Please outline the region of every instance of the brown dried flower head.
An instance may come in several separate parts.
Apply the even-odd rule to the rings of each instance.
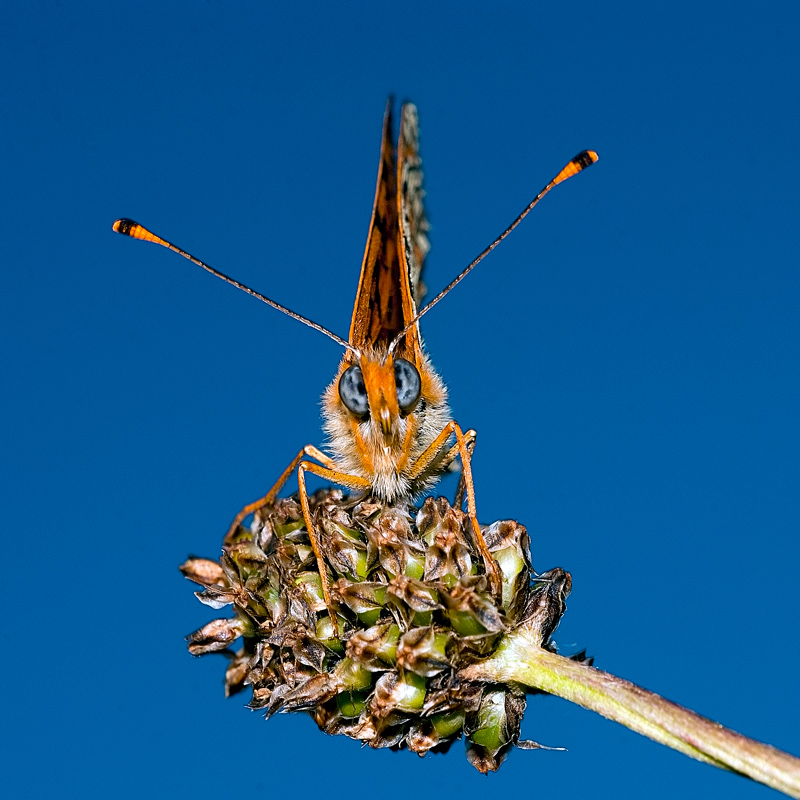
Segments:
[[[192,655],[222,652],[230,658],[224,681],[227,696],[251,687],[250,707],[266,713],[301,711],[310,714],[325,733],[347,735],[375,748],[406,748],[418,754],[446,750],[455,739],[466,737],[468,760],[481,772],[496,770],[513,745],[530,748],[541,745],[518,740],[527,697],[519,686],[477,683],[461,679],[458,671],[492,654],[505,633],[520,625],[535,626],[544,648],[556,649],[550,638],[564,610],[570,575],[559,568],[536,577],[531,568],[527,530],[515,521],[502,521],[483,528],[483,536],[502,574],[502,595],[493,597],[467,515],[442,498],[426,500],[421,508],[350,501],[340,490],[323,489],[310,500],[330,573],[337,625],[333,625],[324,602],[321,580],[298,502],[285,498],[258,512],[249,530],[241,527],[225,542],[219,562],[192,557],[180,567],[185,576],[203,587],[196,597],[212,608],[232,607],[232,617],[214,620],[187,637]]]

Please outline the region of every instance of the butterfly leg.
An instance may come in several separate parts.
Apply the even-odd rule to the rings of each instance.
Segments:
[[[330,586],[326,564],[323,557],[319,535],[313,522],[310,507],[305,480],[305,473],[309,472],[338,485],[355,490],[365,490],[371,488],[371,482],[367,479],[341,472],[336,469],[306,461],[301,461],[297,467],[297,472],[300,500],[306,527],[315,556],[321,580],[325,604],[329,613],[333,629],[334,635],[338,636],[338,621],[332,605],[330,594]]]
[[[489,551],[481,532],[477,517],[474,487],[467,436],[455,421],[451,420],[431,444],[420,456],[410,471],[409,478],[413,481],[428,471],[436,464],[450,437],[455,434],[457,444],[446,453],[445,460],[453,450],[462,458],[462,477],[466,491],[468,513],[472,527],[474,539],[483,559],[493,593],[499,597],[502,589],[502,580],[498,565]],[[472,440],[473,446],[475,437],[473,431]]]
[[[290,463],[266,495],[241,509],[232,522],[225,537],[225,542],[229,541],[235,534],[239,526],[247,516],[274,502],[278,494],[303,458],[308,457],[314,458],[330,469],[336,468],[333,460],[313,445],[306,445]]]
[[[448,467],[455,459],[459,454],[458,444],[456,442],[438,463],[435,461],[427,468],[429,470],[436,466],[443,468]],[[454,508],[462,509],[465,494],[465,481],[462,469],[453,504]],[[471,460],[473,453],[477,435],[475,430],[470,429],[464,433],[467,449]],[[422,473],[418,478],[425,477]]]
[[[462,508],[466,490],[466,486],[464,476],[463,469],[462,469],[454,499],[454,507],[460,510]],[[470,459],[473,457],[477,434],[475,430],[469,430],[464,434]],[[445,462],[449,464],[458,454],[457,445],[452,448],[445,458]]]

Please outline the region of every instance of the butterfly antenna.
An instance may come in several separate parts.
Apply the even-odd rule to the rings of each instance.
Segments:
[[[508,227],[487,247],[453,280],[438,294],[418,312],[408,325],[397,335],[390,345],[388,352],[392,352],[395,347],[415,324],[438,303],[459,283],[496,247],[511,233],[548,192],[560,183],[584,170],[598,160],[598,156],[596,152],[587,149],[576,156],[545,186]]]
[[[115,232],[141,240],[155,243],[165,247],[182,256],[213,275],[294,319],[316,330],[330,338],[348,350],[360,355],[359,351],[350,344],[329,330],[241,283],[220,272],[168,241],[158,236],[132,220],[124,218],[114,222],[113,228]]]

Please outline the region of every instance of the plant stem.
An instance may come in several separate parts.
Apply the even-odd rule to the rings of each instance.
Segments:
[[[486,682],[515,683],[561,697],[622,724],[633,730],[698,760],[742,774],[795,798],[800,798],[800,759],[735,732],[711,720],[625,680],[543,649],[539,645],[540,635],[523,626],[509,633],[493,656],[461,671],[459,675],[462,679]]]

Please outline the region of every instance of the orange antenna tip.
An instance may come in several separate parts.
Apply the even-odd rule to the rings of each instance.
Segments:
[[[556,185],[577,174],[598,160],[598,156],[595,151],[587,150],[581,152],[570,161],[553,180],[553,185]]]
[[[112,227],[115,232],[125,234],[127,235],[129,230],[133,226],[137,224],[131,220],[124,218],[115,221]]]
[[[169,248],[169,243],[162,239],[131,219],[122,218],[115,221],[112,227],[115,232],[140,240],[156,243]]]

